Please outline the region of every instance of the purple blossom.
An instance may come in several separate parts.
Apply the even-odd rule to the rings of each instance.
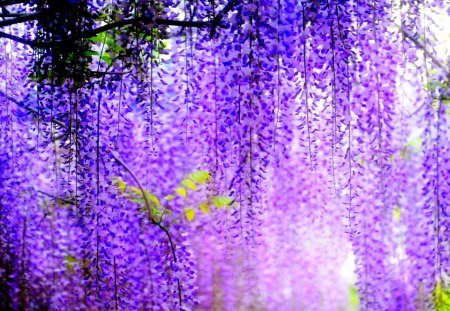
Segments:
[[[450,8],[446,1],[293,1],[289,0],[207,1],[10,1],[0,4],[0,241],[0,310],[307,310],[441,310],[448,308],[450,263],[449,232],[450,216],[449,81],[448,59],[436,25]]]

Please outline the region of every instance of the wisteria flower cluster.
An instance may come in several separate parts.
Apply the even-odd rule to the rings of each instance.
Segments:
[[[0,310],[367,310],[450,310],[450,27],[450,3],[443,0],[414,1],[320,0],[182,0],[0,0]]]

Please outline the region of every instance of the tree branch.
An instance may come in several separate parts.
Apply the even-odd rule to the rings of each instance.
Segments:
[[[209,22],[196,22],[173,20],[160,19],[158,18],[153,21],[153,20],[147,17],[140,17],[134,18],[115,22],[84,32],[77,36],[69,37],[68,40],[74,40],[84,38],[89,38],[95,36],[95,35],[105,31],[130,25],[141,22],[158,25],[175,26],[191,27],[202,28],[207,26]]]
[[[448,68],[436,57],[431,52],[426,49],[426,46],[417,39],[412,35],[407,32],[403,27],[399,26],[398,26],[402,35],[413,43],[417,47],[423,51],[426,56],[430,58],[435,65],[440,68],[446,73],[447,81],[450,79],[450,72]],[[423,103],[423,104],[419,106],[416,110],[406,117],[408,117],[409,118],[417,114],[422,108],[426,106],[427,103]],[[448,99],[444,96],[440,96],[439,98],[435,98],[435,99],[442,100]]]
[[[0,13],[0,18],[4,18],[17,17],[21,17],[30,15],[30,13],[11,13],[7,12],[5,13]]]
[[[6,38],[29,46],[35,48],[50,46],[57,44],[62,44],[68,41],[72,41],[84,38],[90,38],[102,32],[134,24],[140,22],[156,25],[175,26],[197,28],[211,27],[210,36],[214,36],[217,28],[222,20],[236,5],[240,1],[236,0],[230,0],[220,12],[210,21],[186,21],[162,19],[160,18],[153,19],[147,16],[138,17],[110,23],[91,30],[85,31],[77,35],[68,37],[62,41],[56,42],[41,42],[29,40],[0,31],[0,38]],[[42,12],[38,12],[17,16],[16,18],[0,21],[0,27],[3,27],[38,19],[43,15]],[[0,3],[0,7],[5,5],[23,3],[27,1],[4,1]]]
[[[230,0],[225,6],[214,18],[211,23],[211,27],[210,36],[211,37],[215,36],[216,30],[222,20],[236,5],[239,1],[237,0]]]
[[[0,27],[3,27],[12,25],[29,21],[38,19],[42,14],[41,12],[37,12],[35,13],[23,14],[17,17],[1,21],[0,22]]]
[[[432,61],[435,65],[442,69],[443,69],[447,76],[450,76],[450,72],[448,68],[437,58],[429,51],[426,49],[425,45],[418,40],[413,36],[406,31],[403,27],[399,27],[400,30],[403,36],[408,39],[412,42],[426,54]]]
[[[35,48],[39,47],[39,44],[36,42],[30,40],[24,39],[20,37],[13,35],[0,31],[0,38],[4,38],[9,39],[16,42],[26,45],[31,46],[29,47]]]
[[[150,24],[172,26],[177,26],[201,28],[207,27],[210,22],[192,21],[185,21],[161,19],[156,19],[153,21],[147,17],[142,17],[140,18],[135,18],[123,20],[104,25],[94,29],[86,31],[74,36],[70,36],[61,41],[53,42],[43,42],[27,40],[20,37],[5,33],[0,31],[0,38],[6,38],[29,46],[35,48],[50,46],[54,46],[56,44],[64,44],[65,42],[79,40],[77,39],[89,38],[106,31],[134,24],[140,22],[147,22]],[[28,21],[39,17],[40,13],[37,13],[30,17],[30,15],[23,17],[24,21]],[[2,26],[14,24],[12,19],[5,21],[0,21],[0,27]],[[19,18],[13,19],[18,22]]]

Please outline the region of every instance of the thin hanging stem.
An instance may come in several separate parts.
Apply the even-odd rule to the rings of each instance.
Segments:
[[[110,153],[118,164],[120,164],[130,175],[134,180],[138,186],[142,194],[142,196],[146,206],[146,210],[148,211],[148,217],[152,224],[156,225],[159,228],[164,232],[168,239],[170,246],[173,258],[175,265],[178,261],[177,258],[174,244],[170,233],[168,229],[163,226],[160,221],[156,220],[151,213],[151,206],[145,193],[146,193],[144,188],[137,177],[133,172],[120,158],[116,152],[111,150]],[[177,281],[178,293],[180,309],[182,308],[182,288],[180,278],[176,277]]]

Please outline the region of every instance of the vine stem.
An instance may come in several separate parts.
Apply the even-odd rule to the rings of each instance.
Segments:
[[[116,311],[119,309],[118,306],[118,292],[117,275],[117,271],[116,256],[113,257],[114,273],[114,293],[115,307],[115,311]]]
[[[168,229],[165,227],[151,215],[151,211],[150,204],[146,195],[145,196],[145,191],[142,185],[137,177],[129,167],[120,158],[117,152],[110,150],[111,155],[112,155],[116,162],[122,166],[129,173],[136,183],[141,191],[147,210],[149,214],[149,219],[151,223],[155,225],[159,228],[165,233],[167,237],[169,242],[174,263],[178,262],[175,249],[175,245]],[[179,277],[177,277],[177,285],[180,310],[182,309],[182,289],[181,282]]]

